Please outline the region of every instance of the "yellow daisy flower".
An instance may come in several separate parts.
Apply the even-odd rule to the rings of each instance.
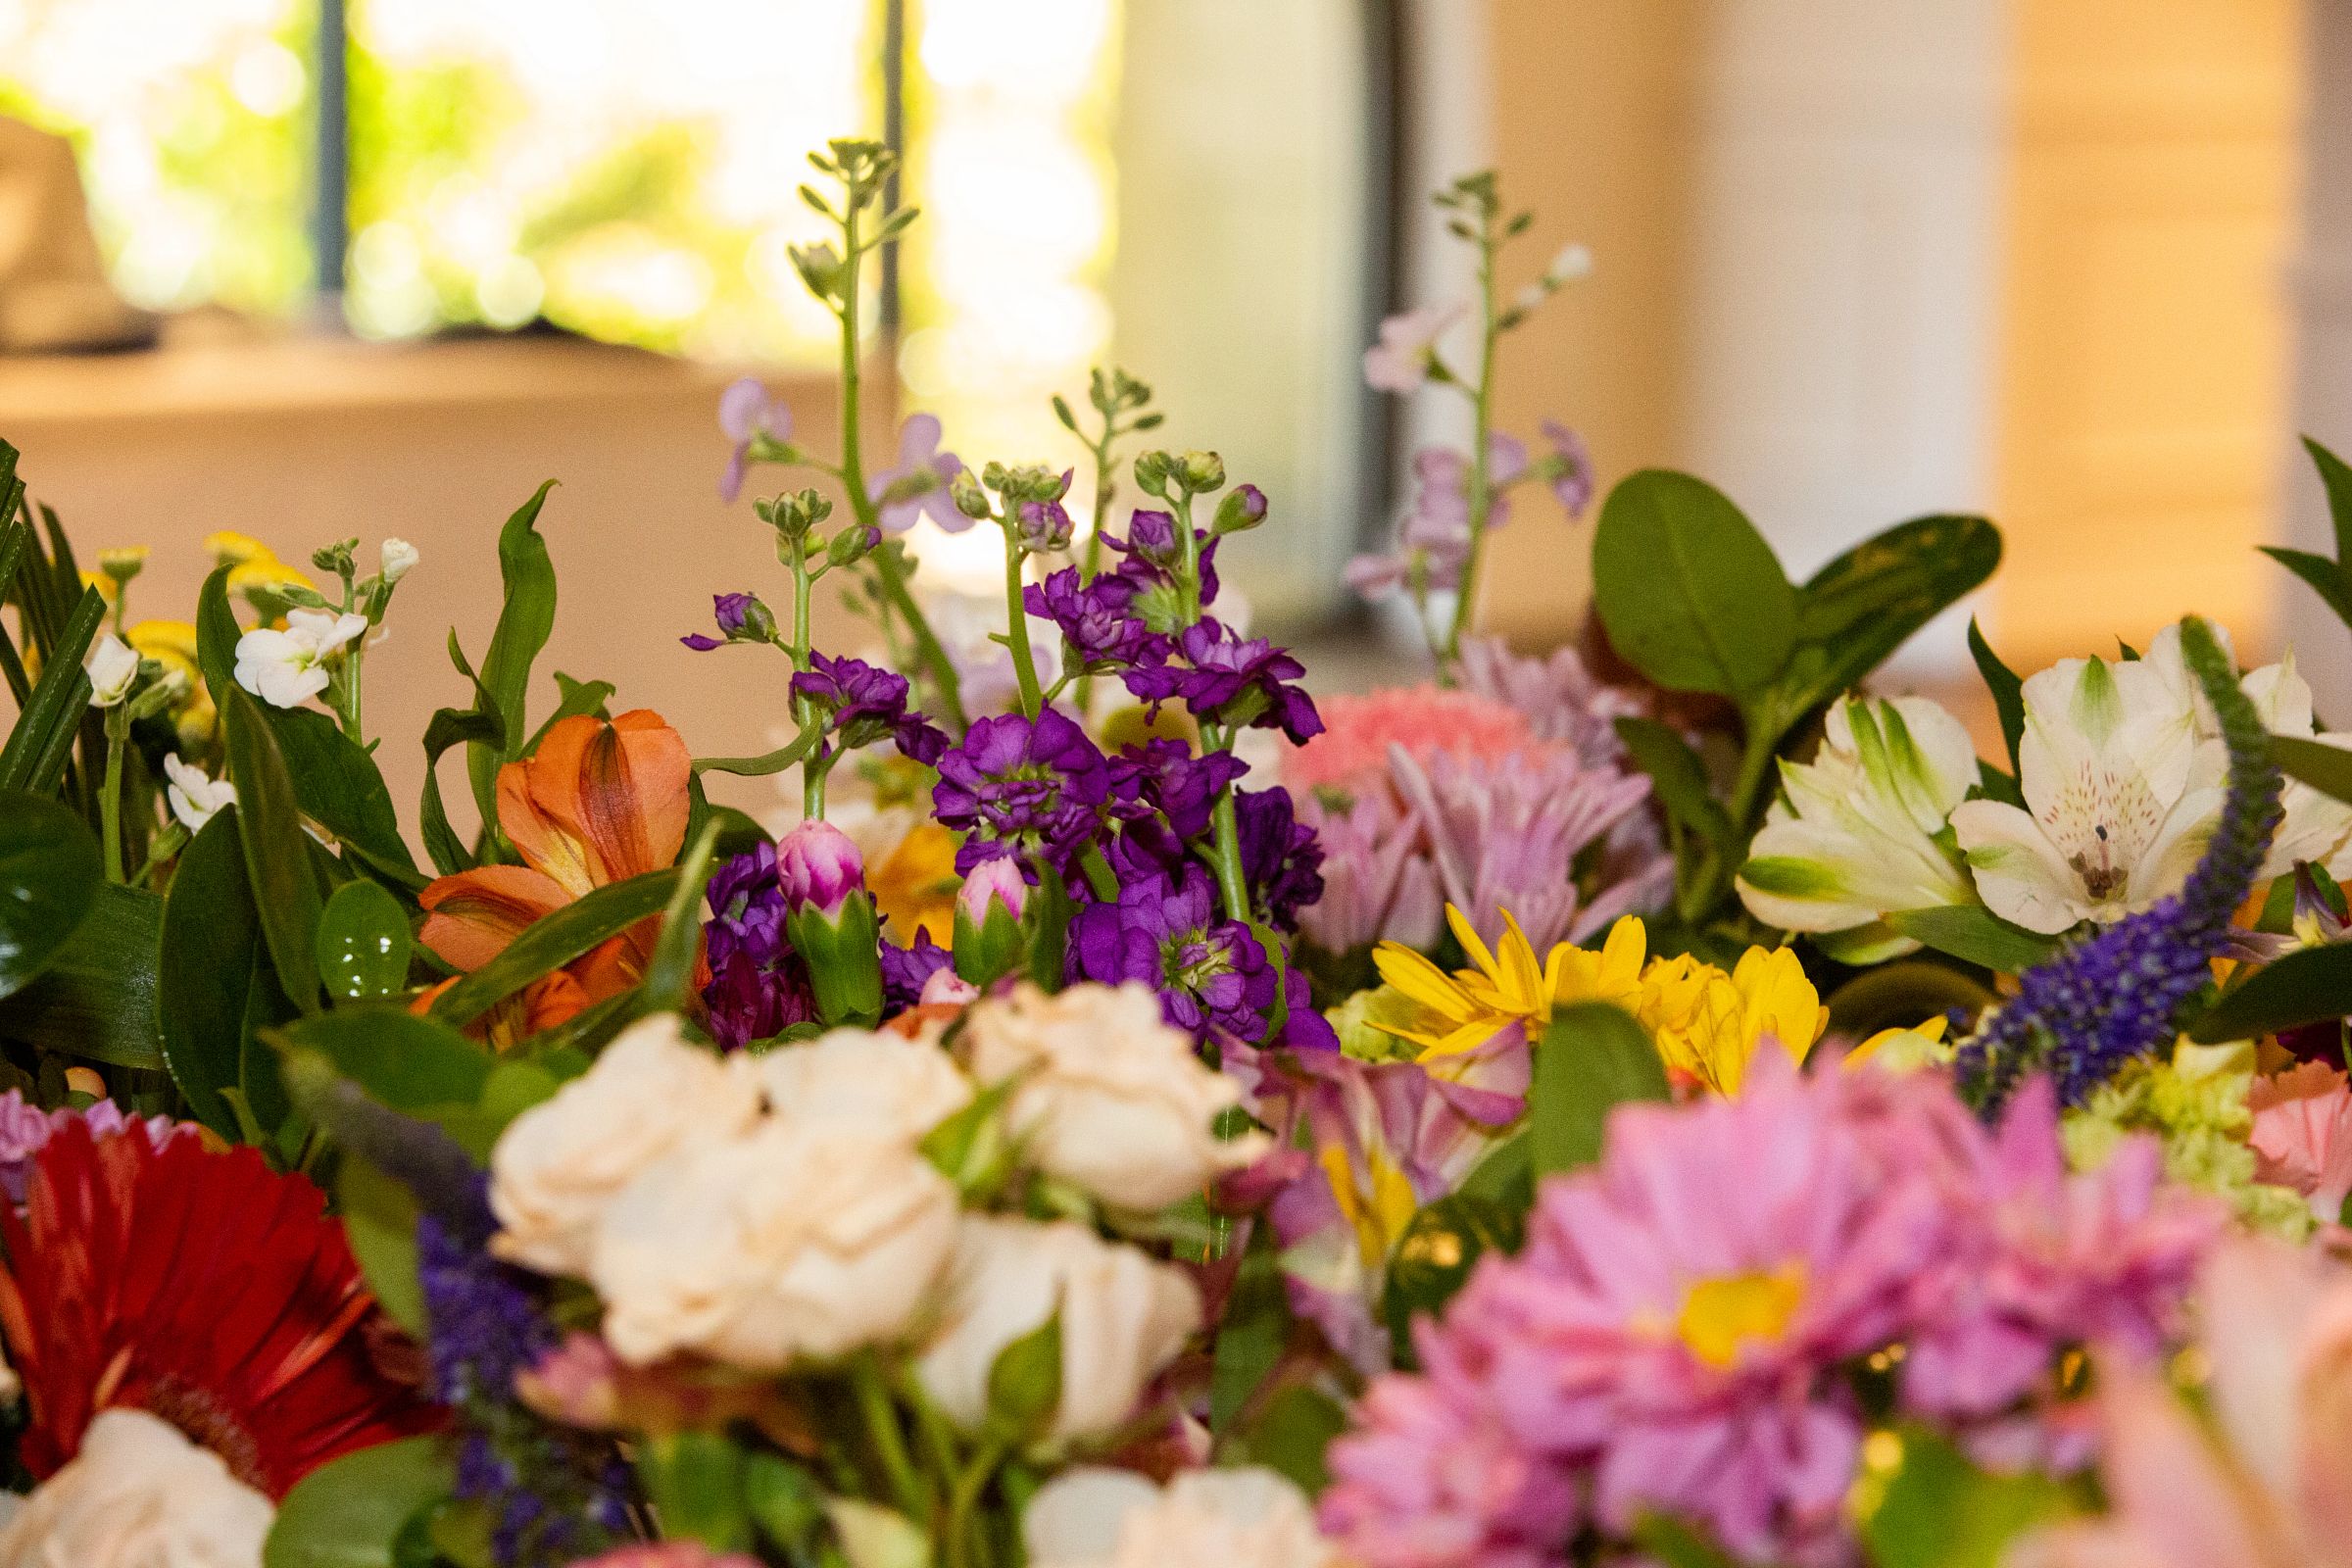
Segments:
[[[1792,950],[1750,948],[1729,975],[1687,955],[1651,963],[1643,976],[1643,995],[1635,1014],[1651,1036],[1666,1065],[1720,1095],[1735,1096],[1763,1038],[1769,1034],[1800,1064],[1827,1025],[1828,1012]]]
[[[879,913],[888,917],[887,931],[895,941],[911,946],[918,931],[927,932],[931,941],[943,947],[952,946],[956,897],[960,882],[955,867],[957,835],[932,820],[918,823],[868,872],[868,886]]]
[[[150,554],[150,547],[141,545],[104,549],[99,552],[98,559],[100,570],[104,575],[124,583],[137,576],[143,568]]]
[[[1426,1010],[1439,1026],[1433,1033],[1385,1024],[1380,1026],[1420,1047],[1423,1058],[1455,1054],[1478,1048],[1513,1022],[1523,1024],[1533,1039],[1549,1021],[1553,999],[1553,978],[1537,960],[1532,946],[1513,915],[1503,910],[1505,929],[1495,952],[1491,952],[1459,909],[1448,904],[1446,920],[1474,967],[1449,975],[1413,949],[1390,940],[1375,948],[1374,961],[1383,981]]]
[[[274,554],[270,547],[252,536],[231,530],[220,530],[208,535],[203,541],[203,549],[214,558],[216,564],[240,565],[255,560],[274,560]]]

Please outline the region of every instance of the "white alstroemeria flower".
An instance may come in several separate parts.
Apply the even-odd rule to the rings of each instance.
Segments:
[[[2024,726],[2019,749],[2020,785],[2028,809],[1987,799],[1965,802],[1950,818],[1984,904],[2001,917],[2037,933],[2057,934],[2083,920],[2113,922],[2179,889],[2203,853],[2224,798],[2213,745],[2200,742],[2195,705],[2171,668],[2151,659],[2117,663],[2093,659],[2064,661],[2023,683]]]
[[[1844,962],[1872,963],[1915,950],[1918,944],[1891,931],[1883,917],[1898,911],[1977,903],[1977,896],[1964,865],[1944,835],[1946,820],[1978,778],[1977,759],[1967,733],[1957,720],[1930,700],[1906,696],[1890,700],[1842,699],[1828,712],[1823,743],[1812,761],[1781,763],[1784,798],[1776,801],[1736,882],[1744,905],[1756,917],[1787,930],[1813,933],[1822,948]]]
[[[116,707],[125,699],[136,679],[140,663],[139,654],[110,632],[93,644],[85,658],[84,668],[92,684],[91,707],[104,709]]]
[[[245,633],[236,644],[234,676],[240,686],[274,706],[291,709],[325,690],[330,680],[323,663],[368,628],[365,615],[294,608],[286,613],[286,630],[260,628]]]
[[[385,539],[381,544],[379,562],[381,575],[386,587],[395,584],[418,564],[420,554],[412,543],[396,537]]]
[[[165,769],[169,779],[167,794],[173,816],[192,834],[201,830],[222,807],[235,804],[236,787],[226,779],[216,780],[174,755],[165,758]]]

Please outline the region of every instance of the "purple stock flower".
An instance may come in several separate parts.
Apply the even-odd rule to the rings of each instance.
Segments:
[[[944,531],[955,533],[970,528],[972,520],[956,508],[951,495],[951,483],[964,466],[953,453],[940,452],[941,426],[936,416],[927,413],[910,416],[901,427],[897,465],[867,478],[868,497],[877,505],[879,525],[886,534],[904,534],[926,514]]]
[[[1557,421],[1546,419],[1541,425],[1543,433],[1553,449],[1547,462],[1550,489],[1572,521],[1581,518],[1591,505],[1595,491],[1595,482],[1590,447],[1581,433]]]
[[[745,591],[713,595],[714,619],[721,635],[715,638],[698,633],[684,635],[679,639],[685,646],[698,651],[711,651],[734,641],[765,642],[776,630],[772,614],[756,595]]]
[[[1275,787],[1260,791],[1237,791],[1234,797],[1242,869],[1252,900],[1270,923],[1284,932],[1296,931],[1299,910],[1317,903],[1325,893],[1320,868],[1325,857],[1312,827],[1298,820],[1288,790]]]
[[[1449,591],[1458,587],[1472,540],[1468,502],[1469,461],[1454,448],[1432,446],[1421,449],[1412,460],[1417,485],[1412,503],[1398,524],[1393,549],[1387,554],[1354,557],[1346,569],[1346,580],[1359,594],[1370,597],[1412,584],[1417,570],[1424,591]],[[1499,527],[1507,520],[1508,503],[1500,488],[1526,474],[1529,459],[1524,444],[1502,432],[1490,433],[1488,526]]]
[[[1021,503],[1016,513],[1014,532],[1021,549],[1032,554],[1048,554],[1067,550],[1074,535],[1074,523],[1065,508],[1057,501],[1031,500]]]
[[[791,685],[794,696],[810,700],[828,711],[832,728],[843,749],[858,749],[889,735],[904,755],[918,762],[934,763],[946,744],[946,735],[907,709],[909,685],[905,677],[852,658],[833,659],[820,653],[810,653],[811,669],[794,674]]]
[[[1110,763],[1112,813],[1129,821],[1153,813],[1164,819],[1172,833],[1181,840],[1196,840],[1206,832],[1217,794],[1248,771],[1248,765],[1228,751],[1196,756],[1184,742],[1159,738],[1125,748]]]
[[[1061,632],[1072,661],[1083,665],[1124,665],[1154,662],[1166,644],[1130,610],[1138,590],[1133,580],[1115,573],[1102,573],[1082,585],[1078,568],[1070,567],[1050,574],[1044,581],[1024,588],[1024,606],[1029,614],[1051,619]]]
[[[789,440],[792,424],[789,409],[773,397],[757,377],[744,377],[730,384],[718,398],[718,423],[723,434],[734,444],[730,460],[718,485],[721,499],[730,503],[738,499],[747,476],[751,451],[757,439],[762,435],[779,442]]]
[[[1096,832],[1108,794],[1109,774],[1104,758],[1076,722],[1049,708],[1033,720],[1015,712],[976,720],[960,744],[944,752],[936,761],[941,776],[934,790],[935,814],[942,824],[967,832],[956,858],[957,871],[967,873],[983,859],[1010,854],[1033,865],[1041,860],[1063,872]]]
[[[1125,540],[1105,534],[1104,544],[1125,557],[1116,569],[1117,575],[1131,583],[1139,594],[1172,585],[1181,555],[1174,516],[1165,511],[1138,510],[1132,513]],[[1201,604],[1211,604],[1218,595],[1219,581],[1213,565],[1217,541],[1206,530],[1194,529],[1199,555]]]
[[[772,1039],[797,1024],[815,1021],[817,1015],[806,968],[797,954],[787,950],[775,963],[763,966],[742,952],[711,965],[711,978],[701,993],[712,1038],[723,1050],[739,1050],[754,1042]]]
[[[1183,701],[1191,713],[1234,724],[1280,728],[1295,744],[1302,744],[1324,728],[1310,698],[1293,683],[1305,674],[1301,663],[1264,639],[1240,639],[1211,617],[1184,630],[1179,645],[1187,663],[1129,670],[1122,677],[1130,692],[1146,702]]]
[[[706,894],[713,913],[705,927],[706,953],[712,976],[702,992],[713,1038],[725,1049],[738,1049],[753,1041],[771,1038],[789,1026],[815,1017],[804,966],[783,932],[787,902],[780,881],[776,847],[763,843],[722,864],[711,878]]]
[[[912,945],[901,948],[896,942],[884,940],[879,949],[886,1016],[916,1005],[933,978],[942,973],[953,974],[953,962],[950,951],[931,941],[925,929],[917,928]]]
[[[1116,902],[1083,906],[1068,928],[1067,978],[1116,984],[1133,979],[1150,985],[1158,993],[1164,1017],[1172,1025],[1203,1037],[1213,1027],[1252,1040],[1261,1034],[1276,993],[1276,975],[1249,926],[1217,916],[1213,888],[1206,870],[1196,862],[1183,865],[1173,879],[1143,877],[1126,881]]]

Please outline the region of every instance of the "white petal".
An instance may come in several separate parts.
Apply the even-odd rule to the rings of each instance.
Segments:
[[[1952,813],[1951,824],[1972,867],[1978,892],[1992,912],[2032,931],[2056,935],[2088,916],[2090,910],[2080,880],[2031,815],[2005,803],[1982,799],[1961,804]]]

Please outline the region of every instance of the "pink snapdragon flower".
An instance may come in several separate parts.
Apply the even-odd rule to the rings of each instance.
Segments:
[[[2344,1073],[2322,1062],[2305,1062],[2284,1073],[2255,1079],[2247,1100],[2254,1120],[2248,1141],[2257,1154],[2257,1179],[2290,1188],[2306,1198],[2314,1214],[2324,1222],[2336,1222],[2352,1190],[2352,1090]]]

